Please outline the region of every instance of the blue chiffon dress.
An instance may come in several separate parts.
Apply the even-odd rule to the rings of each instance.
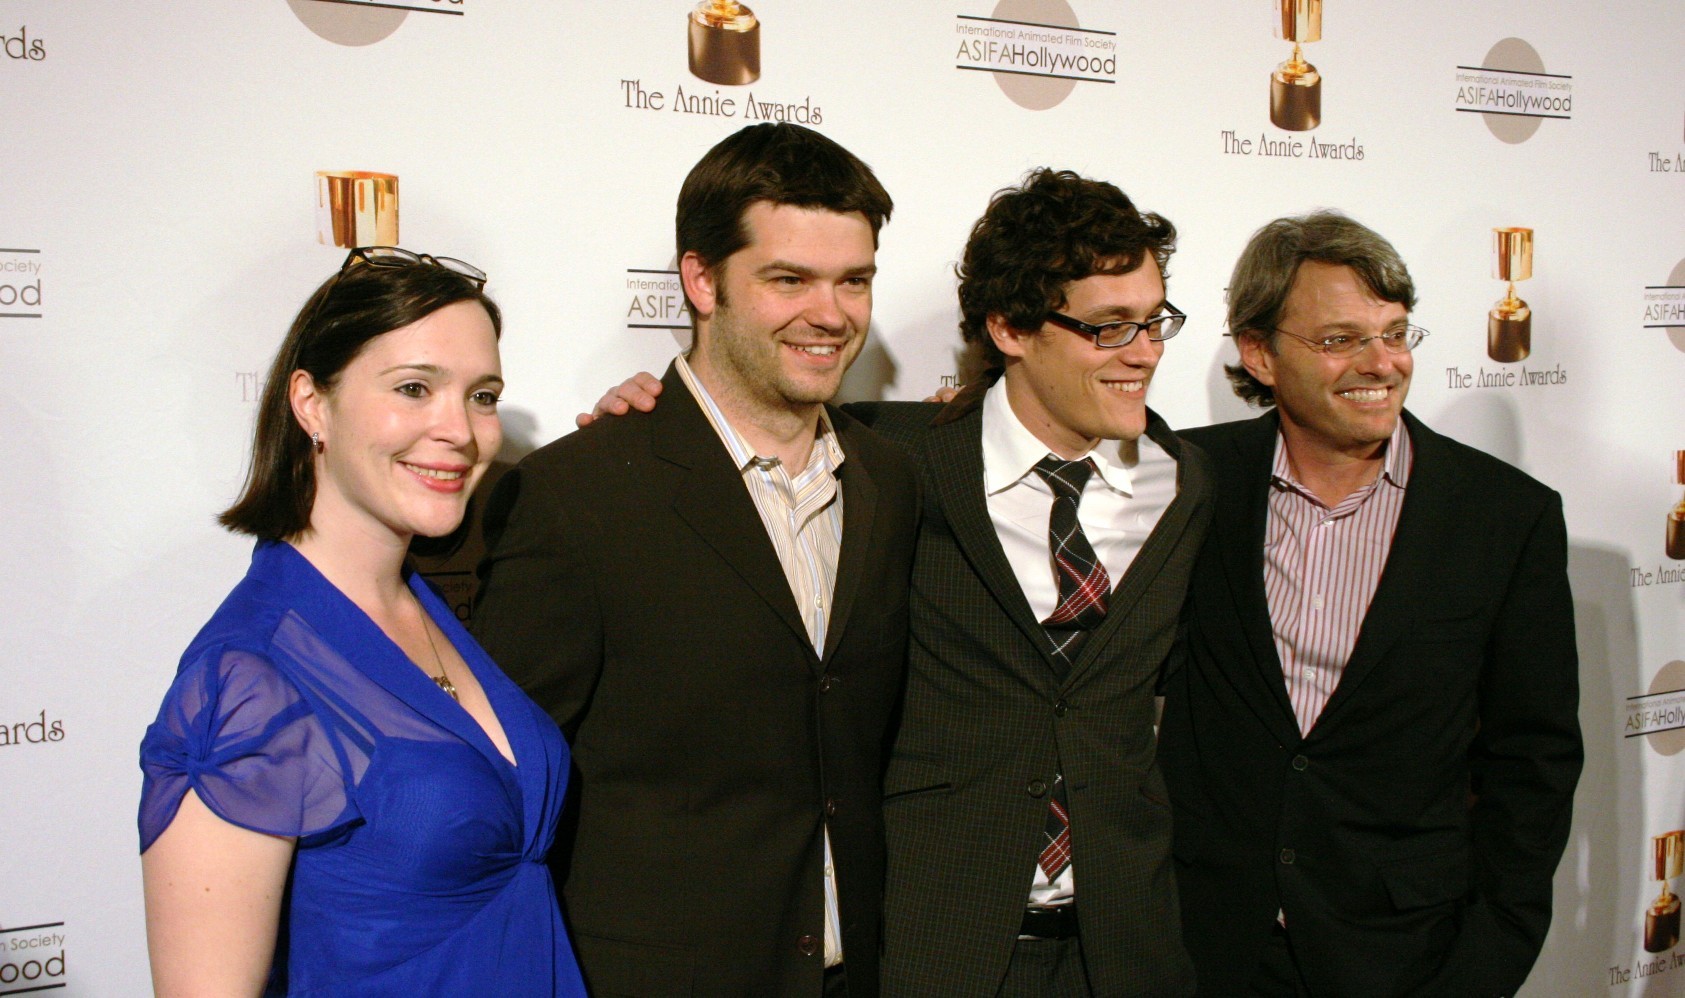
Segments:
[[[412,573],[406,582],[478,679],[506,733],[518,765],[508,763],[473,719],[402,653],[369,618],[288,544],[260,542],[248,571],[189,647],[140,752],[144,783],[138,821],[143,853],[171,822],[188,788],[221,818],[241,827],[298,839],[268,994],[385,996],[446,995],[584,996],[546,863],[569,772],[569,752],[555,724],[490,661],[431,587]]]

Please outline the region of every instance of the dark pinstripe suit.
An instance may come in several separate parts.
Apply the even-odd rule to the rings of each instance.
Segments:
[[[1030,609],[990,521],[982,484],[981,402],[988,385],[979,382],[949,404],[887,403],[852,406],[849,411],[916,454],[922,471],[924,504],[911,595],[909,674],[903,717],[886,780],[884,810],[890,857],[886,890],[885,995],[989,995],[1001,984],[1014,946],[1046,820],[1046,787],[1060,770],[1067,780],[1084,957],[1094,994],[1159,996],[1191,993],[1194,973],[1180,942],[1178,902],[1172,877],[1170,806],[1155,760],[1154,695],[1160,668],[1171,646],[1191,567],[1210,517],[1212,475],[1202,452],[1179,441],[1153,413],[1147,433],[1178,461],[1178,494],[1114,591],[1106,621],[1088,641],[1063,682],[1055,677],[1050,640]]]

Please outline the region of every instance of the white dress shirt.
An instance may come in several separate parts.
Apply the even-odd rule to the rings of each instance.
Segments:
[[[982,447],[987,508],[1006,557],[1037,620],[1047,619],[1057,606],[1059,591],[1049,539],[1049,524],[1054,497],[1050,488],[1032,467],[1052,452],[1012,412],[1004,376],[989,389],[983,403]],[[1102,440],[1085,456],[1093,460],[1098,473],[1090,476],[1079,502],[1077,519],[1115,588],[1176,494],[1177,462],[1161,447],[1143,434],[1132,448],[1122,441]],[[1036,863],[1028,903],[1039,906],[1064,903],[1074,899],[1074,857],[1056,882],[1051,884]]]

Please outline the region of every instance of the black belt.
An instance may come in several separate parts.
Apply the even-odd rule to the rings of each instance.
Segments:
[[[1078,937],[1078,923],[1075,902],[1062,905],[1047,907],[1026,907],[1018,935],[1044,939],[1067,939]]]

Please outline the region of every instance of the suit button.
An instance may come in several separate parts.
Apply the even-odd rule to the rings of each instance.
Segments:
[[[812,956],[819,952],[820,946],[820,941],[816,936],[810,935],[803,935],[797,941],[797,946],[802,955],[807,956]]]
[[[1296,771],[1303,771],[1307,769],[1309,765],[1309,761],[1307,757],[1303,755],[1296,755],[1291,761],[1292,768]]]
[[[1026,790],[1029,795],[1036,798],[1041,798],[1046,794],[1048,787],[1047,782],[1040,780],[1032,780],[1026,785]]]
[[[837,809],[837,805],[834,798],[826,798],[824,806],[824,812],[827,817],[831,817],[835,816]]]
[[[1290,848],[1283,848],[1279,854],[1279,860],[1284,865],[1292,865],[1295,861],[1296,856],[1294,850]]]
[[[1054,705],[1053,711],[1056,717],[1063,718],[1068,714],[1069,706],[1065,701],[1061,700]]]
[[[833,686],[833,679],[829,676],[825,676],[821,680],[818,686],[819,693],[824,694],[830,692]]]

